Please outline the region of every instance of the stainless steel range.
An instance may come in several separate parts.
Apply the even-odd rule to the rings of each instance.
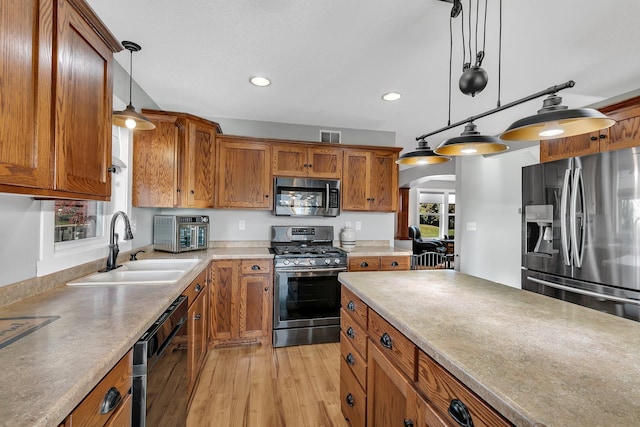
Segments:
[[[274,286],[273,347],[280,347],[294,345],[334,342],[339,342],[340,314],[340,286],[337,277],[340,272],[347,270],[347,257],[345,251],[332,246],[334,234],[333,226],[272,226],[271,247],[275,257]]]

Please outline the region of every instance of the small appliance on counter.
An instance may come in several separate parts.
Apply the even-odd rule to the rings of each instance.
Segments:
[[[203,250],[208,248],[209,236],[209,229],[210,225],[208,216],[187,216],[165,215],[154,215],[153,236],[153,242],[155,250],[175,253],[198,250]]]

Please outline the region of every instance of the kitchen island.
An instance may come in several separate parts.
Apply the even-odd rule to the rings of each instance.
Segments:
[[[562,301],[448,270],[429,271],[341,273],[339,279],[341,283],[424,352],[515,426],[636,426],[640,421],[640,324]]]

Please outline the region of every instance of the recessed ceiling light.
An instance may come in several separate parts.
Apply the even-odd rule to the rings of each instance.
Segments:
[[[268,86],[272,83],[271,82],[268,78],[257,76],[250,78],[250,81],[253,85],[263,87]]]
[[[384,94],[382,97],[383,100],[388,101],[395,101],[401,98],[403,96],[399,93],[395,92],[391,92]]]

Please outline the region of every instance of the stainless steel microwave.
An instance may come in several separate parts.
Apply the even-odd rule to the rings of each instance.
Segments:
[[[340,214],[340,180],[326,180],[302,178],[274,177],[274,203],[273,214],[281,216],[315,216],[334,217]]]
[[[153,226],[153,242],[155,250],[176,253],[197,250],[207,249],[209,240],[209,227],[210,225],[208,216],[187,216],[165,215],[155,215]]]

